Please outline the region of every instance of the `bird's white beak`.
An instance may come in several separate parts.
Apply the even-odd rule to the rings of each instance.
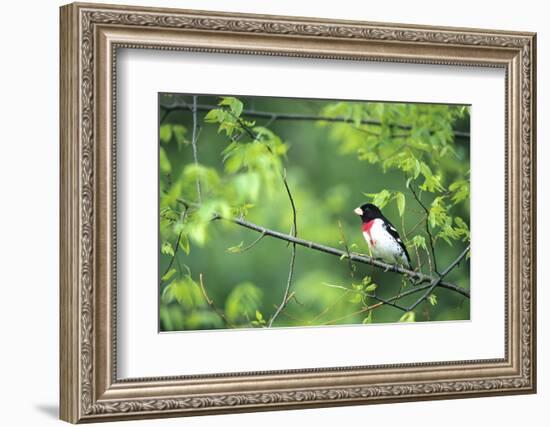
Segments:
[[[363,211],[362,209],[358,207],[359,208],[354,209],[353,213],[354,212],[357,215],[361,216],[363,215]]]

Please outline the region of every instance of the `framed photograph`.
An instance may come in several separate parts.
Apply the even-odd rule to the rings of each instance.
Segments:
[[[61,419],[74,423],[84,422],[527,393],[536,391],[535,278],[536,267],[535,98],[535,34],[512,32],[85,4],[73,4],[61,7],[61,220],[60,347]]]

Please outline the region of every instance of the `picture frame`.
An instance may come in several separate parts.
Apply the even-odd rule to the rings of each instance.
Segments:
[[[76,3],[61,7],[60,66],[60,140],[61,147],[60,258],[60,418],[72,423],[269,410],[531,393],[536,391],[536,37],[533,33],[345,21]],[[121,49],[141,49],[277,57],[329,59],[391,63],[500,68],[505,71],[505,112],[504,177],[505,198],[504,261],[504,358],[490,359],[308,368],[199,375],[118,378],[117,344],[122,340],[117,333],[117,257],[122,249],[117,246],[117,163],[116,139],[117,119],[116,72],[117,52]]]

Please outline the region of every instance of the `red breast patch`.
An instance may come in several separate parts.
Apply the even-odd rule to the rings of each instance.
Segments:
[[[362,224],[362,231],[370,234],[370,230],[374,224],[375,222],[375,220],[372,220],[368,222]]]
[[[375,245],[375,241],[372,238],[370,231],[375,222],[375,220],[372,220],[368,222],[362,224],[362,230],[363,232],[368,234],[370,243],[374,246]]]

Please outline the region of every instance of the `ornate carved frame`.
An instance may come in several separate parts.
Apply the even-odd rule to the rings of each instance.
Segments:
[[[535,303],[535,220],[535,33],[525,33],[312,19],[89,4],[73,4],[61,7],[61,207],[60,359],[61,419],[74,422],[189,415],[418,400],[535,392],[536,376]],[[118,380],[116,374],[116,305],[115,160],[114,156],[116,53],[118,47],[160,49],[359,60],[501,67],[506,71],[506,182],[506,338],[504,359],[366,367],[300,370],[185,377]]]

